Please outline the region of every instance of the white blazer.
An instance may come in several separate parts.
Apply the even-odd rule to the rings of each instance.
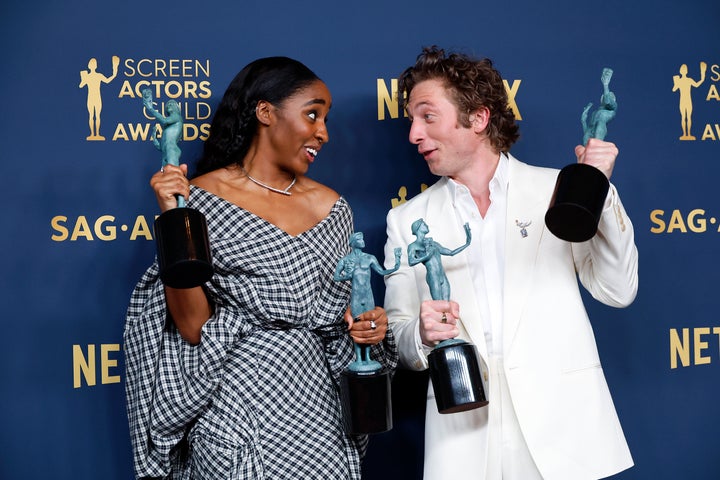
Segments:
[[[544,219],[559,171],[527,165],[509,155],[509,183],[505,237],[503,364],[512,400],[523,435],[539,471],[545,480],[575,480],[604,478],[634,465],[603,374],[591,324],[582,302],[578,281],[601,303],[624,308],[636,298],[638,256],[631,223],[612,184],[596,237],[584,243],[571,243],[560,240],[546,229]],[[430,385],[426,415],[425,480],[478,480],[485,476],[488,408],[454,414],[439,415]],[[400,269],[386,278],[385,309],[398,342],[401,365],[414,371],[427,369],[427,348],[423,349],[419,339],[418,316],[421,301],[431,299],[423,267],[409,267],[405,253]],[[385,258],[393,260],[393,249],[400,246],[404,252],[413,239],[411,223],[421,217],[426,221],[433,238],[443,245],[462,245],[466,235],[456,217],[445,177],[426,191],[388,213]],[[487,348],[465,252],[442,258],[451,289],[451,297],[461,305],[461,338],[474,343],[488,365]],[[532,222],[523,238],[515,221]]]

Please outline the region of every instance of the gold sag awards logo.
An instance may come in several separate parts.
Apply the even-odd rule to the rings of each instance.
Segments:
[[[112,130],[111,140],[145,142],[161,136],[162,131],[155,118],[147,113],[142,105],[143,90],[149,89],[156,100],[157,109],[165,116],[166,105],[173,101],[179,103],[183,116],[183,141],[206,140],[209,133],[212,110],[207,101],[212,95],[210,79],[210,61],[194,59],[122,59],[118,56],[111,56],[111,74],[94,58],[90,58],[86,70],[81,70],[79,88],[87,90],[87,109],[89,133],[85,140],[93,142],[105,141],[108,134],[103,132]],[[120,219],[112,215],[107,214],[94,217],[58,215],[53,216],[50,221],[51,233],[50,239],[54,242],[99,241],[108,242],[123,238],[131,241],[140,240],[153,240],[151,227],[153,219],[140,215],[127,219]],[[109,128],[101,120],[108,108],[117,107],[121,101],[131,102],[133,106],[130,121],[116,123]],[[76,381],[81,372],[90,380],[90,365],[95,357],[88,356],[86,360],[77,363]],[[100,350],[101,361],[110,366],[106,350]]]
[[[164,116],[166,103],[172,100],[179,104],[184,118],[183,141],[206,140],[208,136],[212,111],[211,107],[207,101],[212,95],[210,79],[210,61],[197,59],[154,59],[146,58],[138,59],[128,58],[121,61],[120,56],[112,56],[111,61],[112,74],[108,75],[98,70],[98,60],[90,57],[86,70],[81,70],[79,88],[87,90],[87,107],[89,134],[86,141],[105,141],[106,137],[101,132],[101,120],[103,112],[103,97],[107,98],[109,89],[103,85],[122,82],[117,91],[117,99],[131,101],[136,104],[138,115],[142,115],[142,121],[119,122],[113,125],[112,141],[146,141],[151,138],[156,128],[161,136],[161,129],[155,123],[155,118],[147,113],[142,107],[142,91],[149,88],[154,98],[159,102],[158,109]]]
[[[117,75],[120,58],[117,56],[112,56],[112,75],[109,77],[97,71],[97,62],[96,58],[91,58],[88,62],[88,70],[82,70],[80,73],[81,80],[78,88],[87,88],[87,103],[88,119],[90,134],[85,138],[89,141],[102,141],[106,138],[100,134],[101,115],[102,109],[101,85],[111,83]]]
[[[720,95],[717,84],[720,80],[720,66],[716,64],[710,65],[710,75],[707,74],[708,66],[707,62],[701,61],[696,71],[693,65],[682,64],[679,68],[678,74],[673,75],[673,85],[672,92],[677,92],[679,106],[681,134],[679,141],[693,141],[697,139],[693,132],[693,95],[697,99],[702,92],[706,92],[704,96],[705,102],[720,101]],[[720,124],[705,123],[700,140],[720,140]]]
[[[697,66],[685,64],[680,65],[677,74],[673,76],[673,92],[677,92],[680,117],[680,132],[679,141],[693,141],[698,140],[694,132],[702,130],[700,141],[715,141],[720,140],[720,123],[706,123],[700,128],[694,125],[693,118],[697,116],[698,112],[707,112],[708,108],[693,110],[694,102],[704,99],[705,103],[712,102],[720,102],[720,93],[717,88],[720,83],[720,65],[701,61]],[[717,209],[709,211],[703,208],[694,208],[686,210],[675,209],[669,210],[655,209],[650,212],[651,234],[689,234],[720,233],[720,213]]]

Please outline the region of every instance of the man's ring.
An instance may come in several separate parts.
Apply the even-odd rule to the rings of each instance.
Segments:
[[[374,320],[371,320],[370,322],[370,326],[371,330],[375,330],[377,327],[377,326]]]
[[[447,317],[446,312],[443,312],[441,318],[441,322],[445,324],[446,322],[447,324]]]
[[[160,173],[164,173],[164,166],[161,166]]]

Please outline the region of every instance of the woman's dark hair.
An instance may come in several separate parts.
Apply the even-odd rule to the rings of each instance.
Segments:
[[[310,69],[300,62],[286,57],[269,57],[253,61],[242,69],[231,82],[218,106],[210,127],[210,134],[204,145],[203,154],[197,165],[196,176],[233,164],[241,164],[257,131],[258,125],[255,109],[260,100],[279,106],[287,99],[300,90],[319,79]]]
[[[484,106],[490,111],[490,118],[487,129],[487,135],[493,147],[502,152],[507,152],[519,136],[519,128],[515,121],[514,115],[508,104],[508,97],[500,74],[493,66],[492,61],[486,58],[477,60],[460,53],[447,54],[436,46],[425,47],[414,65],[406,69],[400,76],[398,95],[401,105],[405,108],[413,88],[422,81],[436,79],[441,81],[450,92],[453,100],[459,111],[459,123],[465,127],[471,126],[467,115]]]

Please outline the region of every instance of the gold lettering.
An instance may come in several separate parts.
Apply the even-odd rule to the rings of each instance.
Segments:
[[[195,71],[193,76],[198,77],[201,71],[203,73],[205,77],[209,78],[210,76],[210,62],[207,58],[204,65],[199,61],[201,60],[195,60]]]
[[[664,210],[652,210],[650,216],[651,222],[657,226],[650,229],[651,232],[656,234],[661,233],[665,230],[665,223],[661,218],[664,214]]]
[[[131,138],[136,141],[140,139],[145,142],[149,137],[150,124],[128,124],[128,130],[129,128]]]
[[[385,80],[379,78],[377,81],[377,108],[378,120],[385,120],[386,109],[390,117],[394,119],[399,117],[398,84],[398,79],[391,79],[389,90]],[[508,98],[508,106],[512,111],[517,120],[522,120],[522,116],[519,110],[516,99],[522,80],[513,80],[512,84],[503,78],[503,82]],[[407,116],[407,112],[403,112],[403,116]]]
[[[109,353],[121,350],[119,344],[101,344],[101,383],[103,384],[120,383],[120,375],[110,375],[110,368],[117,367],[118,364],[117,359],[113,359],[109,358]]]
[[[171,59],[168,64],[169,68],[169,72],[168,76],[171,77],[179,77],[180,75],[178,72],[180,66],[179,65],[180,60],[176,59]]]
[[[107,241],[116,240],[116,227],[113,225],[107,226],[106,230],[103,227],[106,222],[114,222],[115,217],[108,215],[103,215],[97,219],[94,225],[94,230],[95,234],[100,240]]]
[[[145,72],[146,73],[141,72],[141,65],[144,64],[148,64],[153,62],[149,59],[141,59],[141,60],[137,62],[137,72],[139,76],[144,77],[149,77],[154,76],[154,72],[153,71]]]
[[[507,80],[503,79],[503,83],[505,87],[508,97],[508,105],[512,111],[514,115],[516,120],[523,120],[521,115],[515,99],[522,80],[514,80],[511,87]]]
[[[125,80],[122,84],[118,96],[118,98],[122,98],[126,96],[130,96],[130,97],[134,98],[137,96],[133,93],[133,89],[132,85],[129,80]]]
[[[197,139],[198,135],[198,128],[193,124],[187,123],[183,123],[183,140],[187,141],[191,141]]]
[[[198,102],[196,105],[196,118],[199,120],[203,120],[208,119],[212,115],[212,111],[210,105],[204,102]]]
[[[702,356],[702,351],[707,349],[709,343],[701,341],[701,336],[706,335],[710,333],[710,328],[705,327],[701,328],[694,328],[694,361],[695,365],[709,364],[711,361],[711,357]]]
[[[696,233],[701,233],[706,231],[706,219],[703,217],[706,212],[702,209],[693,209],[688,215],[688,223],[690,230]],[[699,218],[696,221],[696,217],[701,217]]]
[[[90,228],[85,216],[79,216],[77,220],[70,239],[72,241],[76,241],[79,237],[83,237],[92,242],[93,238],[90,229]]]
[[[155,62],[155,74],[156,78],[158,76],[167,77],[167,75],[165,71],[167,63],[165,60],[161,59],[156,59]]]
[[[118,139],[129,140],[128,136],[123,124],[119,123],[120,124],[117,124],[115,132],[114,132],[112,140],[114,141]]]
[[[710,68],[711,71],[713,75],[710,77],[712,82],[716,82],[720,80],[720,66],[716,64],[713,64]]]
[[[96,385],[95,364],[95,345],[88,345],[88,350],[87,361],[80,345],[73,345],[73,388],[80,388],[82,377],[84,377],[87,385],[92,386]]]
[[[126,69],[123,73],[123,75],[130,77],[134,76],[136,73],[136,71],[133,65],[135,64],[134,59],[129,58],[124,61],[124,64],[126,68]]]
[[[720,99],[720,95],[715,84],[711,84],[707,94],[706,101],[714,100],[719,101]]]
[[[666,233],[671,233],[673,230],[678,229],[685,234],[687,231],[683,218],[679,210],[674,210],[672,214],[670,219],[668,228]]]
[[[51,239],[58,242],[66,240],[68,237],[69,232],[67,228],[62,224],[67,221],[67,216],[56,216],[51,219],[51,225],[54,230],[59,233],[51,235]]]
[[[705,140],[709,139],[711,140],[715,140],[717,139],[714,132],[711,124],[706,124],[701,140]]]
[[[132,77],[136,76],[145,77],[196,77],[203,76],[209,79],[210,75],[210,60],[176,59],[145,59],[136,60],[127,58],[124,62],[125,69],[123,73],[126,77]]]
[[[205,141],[208,139],[209,135],[210,128],[210,124],[205,123],[200,126],[200,131],[201,135],[199,136],[200,140]]]
[[[152,236],[151,231],[146,220],[144,216],[139,216],[136,218],[129,240],[135,240],[139,237],[143,237],[147,240],[152,240]]]
[[[178,98],[183,95],[183,86],[180,82],[176,81],[171,81],[166,83],[164,89],[165,93],[168,98],[174,99]]]
[[[385,120],[385,107],[387,107],[388,112],[393,119],[398,118],[398,113],[399,107],[397,95],[398,91],[398,83],[397,79],[391,79],[391,87],[389,92],[385,81],[382,79],[377,79],[377,92],[378,120]]]
[[[677,362],[678,357],[680,358],[682,366],[686,367],[690,365],[690,355],[689,328],[682,328],[682,342],[680,339],[676,329],[670,329],[670,359],[671,369],[676,369],[678,365]]]
[[[199,83],[200,91],[202,92],[199,96],[200,98],[207,99],[211,97],[212,93],[211,88],[210,89],[211,83],[208,81],[202,81]]]

